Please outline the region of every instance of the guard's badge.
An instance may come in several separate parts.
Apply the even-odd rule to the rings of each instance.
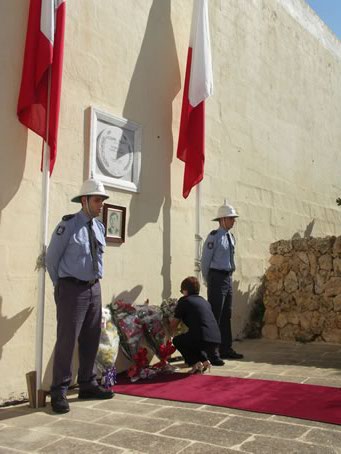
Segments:
[[[59,226],[57,229],[56,233],[57,235],[61,235],[63,234],[65,230],[65,226]]]
[[[209,249],[213,249],[213,247],[214,243],[212,242],[208,242],[207,247]]]

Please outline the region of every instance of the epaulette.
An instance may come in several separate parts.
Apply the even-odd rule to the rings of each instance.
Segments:
[[[217,232],[217,230],[214,230],[210,232],[210,235],[215,235]]]
[[[72,214],[68,215],[64,215],[62,218],[63,221],[68,221],[74,217],[75,215],[76,214]]]

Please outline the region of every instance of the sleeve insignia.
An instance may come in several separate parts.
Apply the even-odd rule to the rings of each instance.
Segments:
[[[58,235],[62,235],[63,234],[65,230],[65,226],[62,226],[62,225],[58,227],[56,231],[57,236]]]
[[[214,230],[210,232],[210,235],[215,235],[217,232],[217,230]]]
[[[208,242],[207,245],[208,250],[209,249],[213,249],[214,242],[213,244],[213,242]]]

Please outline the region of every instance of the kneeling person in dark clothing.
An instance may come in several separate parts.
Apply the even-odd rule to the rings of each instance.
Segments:
[[[204,298],[199,295],[200,285],[196,277],[187,277],[181,284],[181,293],[184,295],[179,300],[175,310],[174,318],[171,323],[171,329],[174,331],[181,320],[188,328],[188,332],[174,337],[173,344],[182,355],[186,363],[193,368],[189,373],[201,373],[210,368],[211,364],[208,358],[212,358],[213,365],[224,365],[224,362],[219,358],[215,358],[216,352],[221,341],[220,331],[210,305]]]

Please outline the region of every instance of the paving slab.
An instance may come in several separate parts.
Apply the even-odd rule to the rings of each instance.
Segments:
[[[201,443],[195,442],[181,451],[181,453],[190,454],[235,454],[239,452],[240,454],[240,451],[230,449],[211,445],[205,443]]]
[[[39,450],[39,453],[50,454],[59,454],[63,453],[72,454],[116,454],[125,453],[126,451],[121,448],[116,448],[112,446],[107,445],[96,442],[89,442],[73,438],[64,438],[43,448]]]
[[[0,454],[8,454],[21,453],[25,453],[25,451],[19,450],[12,450],[14,449],[0,447]]]
[[[333,448],[296,441],[281,439],[274,437],[256,436],[240,445],[240,451],[255,454],[325,454],[339,454],[339,452]]]
[[[244,433],[212,427],[208,429],[207,426],[195,424],[183,423],[175,423],[174,425],[162,431],[162,434],[174,437],[175,438],[185,439],[193,441],[198,441],[203,443],[225,447],[229,447],[241,443],[250,437],[251,433]]]
[[[283,422],[290,423],[312,427],[322,428],[328,430],[335,430],[341,432],[341,425],[337,425],[333,424],[320,422],[316,421],[305,420],[296,418],[286,417],[287,416],[272,415],[270,420]]]
[[[278,422],[267,419],[268,420],[262,420],[248,417],[232,416],[220,424],[219,427],[225,429],[244,433],[272,435],[275,434],[277,438],[295,439],[300,437],[306,433],[310,429],[306,427],[299,425]]]
[[[205,405],[202,410],[218,413],[222,413],[226,415],[234,415],[246,417],[252,417],[256,419],[269,419],[273,416],[272,415],[264,413],[260,413],[252,412],[246,410],[242,410],[224,407],[217,406],[213,406]]]
[[[201,408],[205,405],[201,404],[194,403],[188,402],[183,402],[166,400],[162,399],[146,398],[145,403],[147,403],[155,405],[171,407],[197,409]]]
[[[189,442],[184,440],[180,440],[175,438],[171,438],[166,436],[156,435],[138,431],[122,429],[115,433],[100,440],[106,444],[110,444],[124,448],[138,450],[138,452],[149,453],[175,454],[185,447],[188,446]]]
[[[180,421],[192,423],[201,424],[205,426],[215,426],[223,421],[226,417],[224,414],[205,411],[203,410],[194,410],[181,408],[167,407],[159,409],[153,413],[154,417],[164,418],[173,421]]]
[[[169,426],[173,423],[168,419],[154,418],[148,417],[144,415],[131,415],[131,414],[111,412],[109,415],[96,421],[100,424],[105,424],[117,428],[129,428],[146,432],[151,433],[155,433]]]
[[[320,429],[316,428],[312,428],[304,437],[304,441],[321,444],[321,445],[330,446],[336,448],[341,452],[341,432],[336,430]]]
[[[20,427],[4,427],[0,432],[0,447],[10,448],[22,450],[30,452],[35,451],[61,438],[57,435],[48,434],[41,431],[36,431]]]
[[[82,421],[72,421],[65,419],[60,419],[48,425],[45,425],[40,428],[41,433],[42,432],[64,436],[74,437],[86,440],[97,440],[103,437],[112,433],[115,429],[107,425],[103,425],[96,423],[90,423]]]
[[[106,400],[96,404],[94,408],[96,409],[113,411],[123,413],[148,415],[154,411],[159,409],[159,406],[150,404],[149,403],[125,401],[118,400],[114,399]]]

